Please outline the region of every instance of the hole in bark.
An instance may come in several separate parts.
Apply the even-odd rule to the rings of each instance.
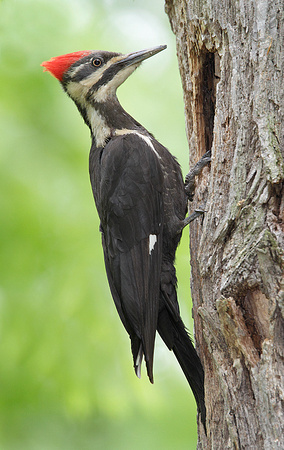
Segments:
[[[203,49],[201,53],[192,57],[193,80],[194,88],[194,119],[196,126],[196,133],[200,155],[211,149],[213,140],[214,119],[216,103],[216,90],[217,84],[220,78],[220,58],[218,54]]]
[[[212,146],[213,136],[214,120],[216,101],[216,86],[214,82],[215,80],[215,53],[206,53],[204,57],[204,61],[202,66],[201,79],[202,104],[204,120],[205,130],[205,149],[206,151],[210,150]]]

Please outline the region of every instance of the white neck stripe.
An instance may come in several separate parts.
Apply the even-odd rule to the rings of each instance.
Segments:
[[[128,134],[134,134],[138,136],[144,140],[156,155],[159,159],[161,158],[160,156],[154,147],[154,146],[150,137],[138,132],[137,130],[122,129],[118,129],[114,131],[116,136],[120,136]]]

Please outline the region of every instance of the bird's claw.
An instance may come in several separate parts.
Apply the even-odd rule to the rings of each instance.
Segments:
[[[182,221],[182,229],[186,226],[188,225],[199,216],[203,216],[206,211],[204,209],[200,208],[198,208],[191,214]]]
[[[211,150],[208,150],[196,164],[189,172],[186,176],[185,179],[185,190],[186,194],[188,197],[189,201],[192,201],[194,196],[195,188],[195,177],[199,175],[204,167],[210,163],[211,161]]]

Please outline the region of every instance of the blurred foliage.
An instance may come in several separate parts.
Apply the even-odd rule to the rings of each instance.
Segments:
[[[158,339],[155,360],[155,384],[150,386],[144,370],[142,380],[136,378],[132,369],[129,340],[117,315],[109,292],[103,263],[98,220],[92,197],[88,175],[89,134],[74,105],[63,92],[56,80],[43,72],[39,63],[54,56],[72,51],[95,48],[126,52],[166,43],[169,49],[147,61],[119,90],[119,98],[124,107],[176,155],[187,171],[187,147],[184,128],[182,95],[175,52],[175,43],[161,1],[141,0],[100,1],[96,0],[3,0],[0,5],[0,87],[0,114],[1,132],[0,167],[1,249],[0,258],[1,358],[0,377],[0,450],[109,449],[194,449],[196,444],[196,409],[192,394],[173,356]],[[191,330],[189,290],[188,233],[185,232],[178,254],[179,295],[184,319]]]

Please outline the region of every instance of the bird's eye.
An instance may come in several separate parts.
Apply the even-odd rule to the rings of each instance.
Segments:
[[[101,66],[102,62],[103,61],[99,58],[95,58],[92,60],[92,64],[94,67],[98,67]]]

